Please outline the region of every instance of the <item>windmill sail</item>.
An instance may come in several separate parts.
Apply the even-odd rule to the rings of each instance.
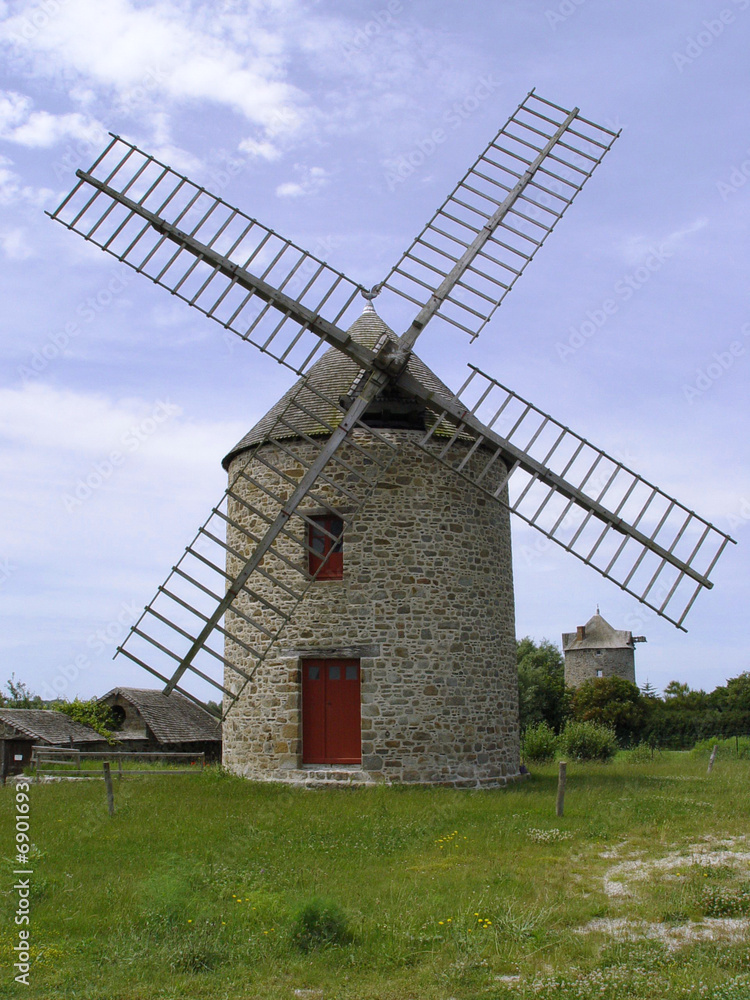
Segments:
[[[433,314],[476,338],[614,142],[618,134],[580,117],[577,107],[570,112],[542,98],[531,91],[384,280],[382,285],[423,308],[422,326]]]
[[[308,591],[323,570],[334,546],[310,568],[310,516],[304,511],[311,506],[338,519],[343,534],[396,455],[394,444],[352,415],[305,378],[263,438],[242,463],[224,495],[117,651],[158,677],[169,691],[174,690],[203,705],[186,684],[190,675],[221,695],[226,713],[269,654]],[[335,413],[339,428],[347,419],[352,426],[335,441],[336,427],[325,425],[325,413]],[[323,439],[308,434],[311,417],[332,435]],[[253,504],[246,499],[248,484],[259,499]],[[348,443],[347,460],[339,447],[344,439]],[[233,544],[226,541],[228,527],[232,529]]]
[[[731,538],[695,513],[474,366],[469,366],[472,373],[451,405],[438,412],[439,417],[420,445],[510,508],[518,516],[679,628],[701,589],[713,587],[708,576]],[[472,448],[466,451],[466,437],[473,438]],[[498,458],[505,472],[497,478]],[[437,436],[450,428],[447,438]]]
[[[359,312],[355,306],[361,287],[322,261],[123,139],[116,135],[88,171],[78,171],[79,182],[50,217],[142,274],[297,373],[306,370],[321,347],[322,338],[346,350],[346,338],[338,327],[347,328]]]

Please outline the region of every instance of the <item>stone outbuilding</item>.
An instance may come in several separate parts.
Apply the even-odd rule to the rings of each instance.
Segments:
[[[361,442],[379,459],[396,455],[334,549],[327,551],[341,529],[313,501],[303,512],[310,520],[309,590],[273,649],[224,720],[224,764],[234,772],[258,780],[283,780],[308,784],[398,782],[473,787],[498,787],[520,776],[518,695],[509,511],[417,445],[432,417],[418,402],[391,391],[376,399],[363,418],[385,441],[356,428],[338,454],[353,467],[362,468]],[[255,450],[252,476],[264,478],[264,456],[278,468],[290,468],[284,450],[267,436],[300,383],[296,384],[223,460],[237,498],[228,515],[259,537],[265,528],[257,512],[277,516],[265,493],[241,473],[250,452]],[[309,382],[335,401],[350,392],[359,372],[357,365],[332,348],[311,368]],[[320,416],[313,393],[303,390],[311,418],[302,435],[289,434],[297,454],[326,437],[342,418],[337,408]],[[369,305],[348,333],[371,350],[383,336],[396,337]],[[229,522],[226,543],[235,550],[227,571],[237,573],[239,558],[249,558],[248,541]],[[445,395],[451,391],[413,354],[408,370],[426,386]],[[272,477],[264,481],[283,502],[294,486]],[[238,613],[262,613],[241,600],[236,604]],[[271,598],[262,580],[253,586],[261,598]],[[492,472],[501,482],[506,470],[498,460]],[[330,556],[319,577],[318,553]],[[249,673],[255,664],[248,654],[242,665]],[[236,675],[226,672],[225,686],[236,684]],[[329,466],[326,476],[345,474]],[[326,482],[315,487],[325,497]]]
[[[578,626],[576,632],[562,634],[562,643],[565,665],[565,685],[575,688],[592,678],[616,676],[636,684],[634,654],[635,643],[647,641],[643,636],[634,637],[630,631],[615,629],[601,616],[598,609],[585,625]]]
[[[31,764],[33,746],[43,746],[63,749],[69,748],[85,751],[95,751],[107,748],[107,741],[92,729],[72,719],[66,713],[45,709],[16,709],[0,708],[0,746],[3,780],[8,775],[18,774]]]
[[[176,691],[167,696],[161,690],[124,687],[116,687],[97,700],[110,706],[118,726],[114,734],[118,744],[117,750],[136,752],[172,752],[205,753],[207,761],[221,760],[221,726],[216,718]]]

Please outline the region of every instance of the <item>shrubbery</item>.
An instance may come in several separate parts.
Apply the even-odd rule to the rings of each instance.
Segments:
[[[629,762],[637,764],[650,763],[654,760],[654,749],[646,742],[641,742],[627,751],[627,758]]]
[[[547,723],[541,722],[536,725],[530,726],[525,731],[522,742],[522,756],[524,760],[532,762],[543,762],[553,760],[558,748],[558,737]]]
[[[539,644],[526,637],[517,642],[520,721],[522,731],[526,731],[543,721],[558,734],[570,718],[613,726],[621,746],[633,747],[642,742],[661,749],[688,750],[698,741],[750,733],[750,671],[745,672],[708,692],[691,689],[688,684],[673,680],[667,684],[662,695],[647,683],[640,692],[633,684],[618,677],[593,678],[575,690],[565,686],[563,657],[558,647],[544,638]]]
[[[617,739],[613,730],[606,726],[591,722],[574,721],[567,723],[560,737],[560,748],[570,759],[607,761],[613,758],[619,749]]]
[[[345,915],[336,903],[318,899],[313,899],[300,909],[294,919],[292,929],[292,940],[296,947],[305,952],[327,947],[348,944],[353,938]]]
[[[737,758],[742,759],[750,759],[750,737],[743,736],[738,738],[729,738],[725,739],[715,738],[704,739],[696,743],[692,751],[693,756],[708,758],[713,750],[714,746],[718,746],[717,753],[717,759]]]
[[[112,731],[118,726],[110,706],[95,699],[84,701],[77,698],[70,702],[61,701],[53,704],[55,709],[66,714],[75,721],[92,728],[110,743],[116,742]]]

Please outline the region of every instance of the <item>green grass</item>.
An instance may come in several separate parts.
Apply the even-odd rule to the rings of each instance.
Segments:
[[[115,783],[116,816],[108,818],[103,781],[32,785],[30,821],[34,863],[31,921],[33,963],[28,988],[13,983],[12,807],[12,786],[0,790],[0,852],[4,869],[0,899],[0,996],[102,1000],[294,998],[296,990],[320,990],[307,996],[347,1000],[588,998],[745,1000],[750,994],[750,930],[704,922],[750,918],[750,874],[747,812],[750,761],[718,761],[710,778],[704,760],[674,752],[640,764],[622,757],[608,765],[569,764],[565,817],[555,818],[556,765],[537,766],[530,781],[505,790],[476,792],[411,788],[307,791],[229,778],[214,769],[188,776],[135,778]]]

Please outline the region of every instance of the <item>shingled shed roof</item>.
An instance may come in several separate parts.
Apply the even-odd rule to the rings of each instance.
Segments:
[[[100,741],[104,738],[92,729],[72,719],[64,713],[54,710],[30,709],[9,709],[1,708],[0,713],[0,722],[10,726],[34,740],[55,745],[70,745],[71,738],[75,743]]]
[[[616,630],[597,612],[583,627],[584,634],[583,638],[578,638],[578,631],[570,633],[563,633],[563,652],[579,649],[599,649],[632,647],[633,643],[632,631]]]
[[[137,710],[148,728],[160,743],[179,743],[221,740],[221,727],[219,722],[211,715],[188,699],[176,692],[166,695],[160,690],[117,687],[98,699],[101,703],[117,696],[131,703]]]
[[[305,379],[300,378],[268,412],[235,446],[222,461],[223,467],[227,470],[232,460],[242,451],[265,440],[295,394],[300,391],[299,402],[313,415],[302,418],[297,410],[291,422],[308,436],[326,435],[341,422],[342,413],[335,405],[331,405],[304,386]],[[336,348],[330,348],[312,367],[305,378],[335,404],[341,396],[349,393],[360,371],[359,366]],[[396,341],[396,335],[372,309],[366,309],[347,331],[355,341],[372,350],[383,334]],[[408,360],[408,371],[429,390],[450,398],[455,394],[413,353]],[[293,437],[293,432],[281,426],[273,433],[276,438]]]

